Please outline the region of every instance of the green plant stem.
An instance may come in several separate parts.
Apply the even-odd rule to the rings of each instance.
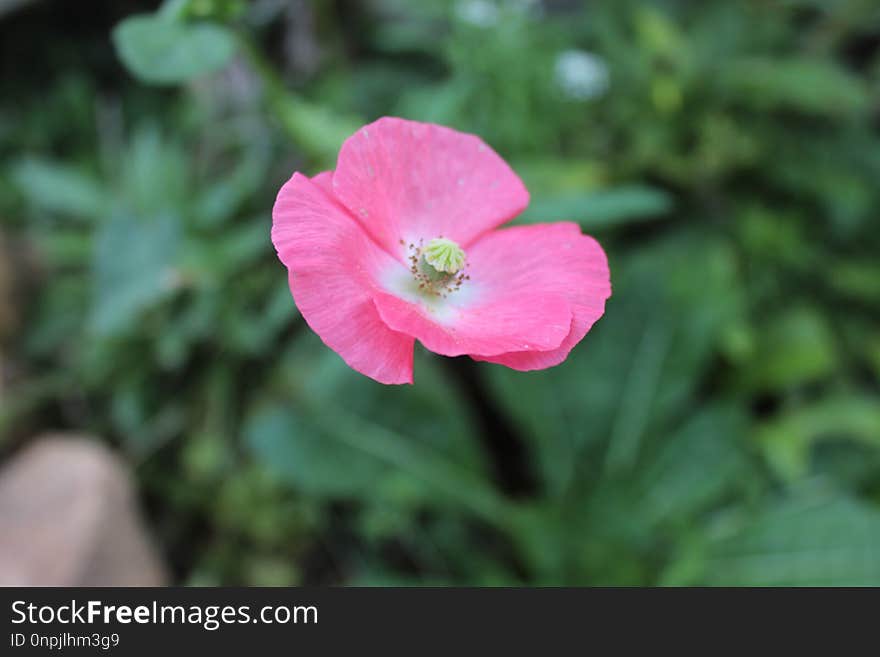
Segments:
[[[246,59],[263,83],[267,108],[275,117],[289,137],[317,164],[324,167],[332,166],[342,141],[358,129],[363,122],[353,117],[345,116],[307,101],[288,89],[281,77],[265,56],[249,34],[240,29],[237,34],[240,47]]]

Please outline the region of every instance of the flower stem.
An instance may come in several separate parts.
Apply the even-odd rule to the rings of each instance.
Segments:
[[[359,128],[361,121],[307,101],[288,89],[281,76],[271,64],[249,34],[240,29],[237,34],[241,50],[249,64],[262,81],[268,110],[274,115],[286,133],[303,151],[307,156],[321,166],[332,166],[339,148],[344,140]]]

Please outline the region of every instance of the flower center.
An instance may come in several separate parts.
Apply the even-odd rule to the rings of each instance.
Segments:
[[[465,253],[455,242],[449,239],[440,237],[432,239],[424,248],[423,255],[425,262],[431,269],[448,274],[455,274],[463,267],[465,260]]]
[[[450,293],[457,291],[465,280],[469,280],[469,276],[465,274],[466,258],[464,250],[455,242],[447,238],[438,237],[430,240],[426,245],[421,240],[418,245],[409,244],[409,250],[410,270],[418,284],[419,291],[427,295],[445,297]]]

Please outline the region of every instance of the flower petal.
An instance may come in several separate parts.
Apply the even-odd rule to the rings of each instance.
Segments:
[[[356,221],[336,202],[320,189],[321,180],[316,184],[296,172],[279,192],[273,211],[272,239],[281,260],[289,268],[289,283],[296,305],[308,324],[330,348],[337,352],[350,367],[382,383],[412,383],[414,341],[412,337],[393,331],[382,322],[371,299],[376,273],[401,266],[373,242]]]
[[[478,137],[437,125],[385,117],[359,130],[342,145],[332,182],[334,194],[362,223],[374,238],[388,251],[403,261],[406,255],[400,240],[407,244],[439,237],[452,239],[464,248],[480,235],[512,218],[525,208],[529,199],[528,193],[521,181],[505,162]]]
[[[332,190],[332,186],[333,170],[321,172],[311,177],[311,182],[317,186],[332,198],[334,196]]]
[[[422,302],[416,295],[401,294],[399,285],[395,293],[375,293],[374,300],[381,318],[391,329],[412,335],[431,351],[446,356],[473,354],[491,356],[513,351],[537,349],[548,350],[558,347],[570,332],[572,316],[571,306],[564,296],[525,289],[511,289],[498,293],[483,288],[473,297],[455,292],[447,298],[433,303]]]
[[[469,258],[474,264],[470,271],[473,278],[484,276],[499,276],[509,284],[526,286],[535,292],[542,291],[548,294],[565,294],[570,303],[573,315],[570,332],[557,348],[548,350],[513,350],[509,353],[491,356],[472,354],[473,359],[497,363],[521,371],[543,369],[563,362],[571,350],[586,334],[595,322],[604,314],[605,302],[611,295],[610,279],[607,258],[600,245],[591,237],[581,234],[579,225],[571,223],[557,223],[513,227],[488,233],[469,249]]]

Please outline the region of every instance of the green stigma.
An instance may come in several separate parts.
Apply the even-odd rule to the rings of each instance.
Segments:
[[[441,236],[429,241],[426,245],[420,240],[417,244],[410,242],[408,259],[410,264],[410,270],[420,293],[428,297],[438,297],[445,298],[451,293],[458,291],[464,282],[471,278],[466,272],[467,265],[465,253],[456,242]],[[401,246],[406,243],[401,239]]]
[[[442,272],[451,275],[455,274],[465,265],[465,253],[456,242],[446,238],[439,237],[430,240],[425,246],[423,252],[423,256],[425,263],[438,272]]]

